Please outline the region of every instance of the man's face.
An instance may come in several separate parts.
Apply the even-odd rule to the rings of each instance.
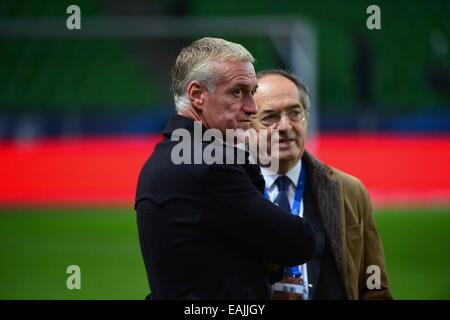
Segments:
[[[207,128],[216,128],[225,133],[225,129],[240,129],[247,130],[251,127],[250,116],[256,114],[257,108],[253,95],[257,87],[257,82],[253,65],[249,62],[229,61],[221,61],[214,64],[214,69],[218,76],[214,89],[210,91],[206,91],[203,112],[203,120]]]
[[[259,85],[255,97],[258,107],[258,111],[256,116],[251,123],[256,130],[264,128],[268,129],[268,134],[269,142],[274,129],[279,129],[279,139],[272,142],[271,149],[278,144],[279,150],[279,158],[280,168],[285,168],[288,170],[293,167],[302,156],[307,134],[307,116],[299,94],[301,94],[295,84],[290,80],[280,75],[265,75],[257,81]]]

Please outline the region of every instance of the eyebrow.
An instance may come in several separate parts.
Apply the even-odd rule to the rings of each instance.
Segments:
[[[250,91],[255,90],[258,88],[258,84],[257,84],[254,86],[247,84],[242,83],[238,83],[230,87],[235,88],[246,89]]]
[[[266,109],[262,111],[262,114],[273,113],[277,112],[273,109]]]
[[[291,109],[298,108],[302,109],[302,105],[300,103],[296,103],[296,104],[289,105],[289,106],[284,109]]]
[[[288,107],[282,108],[284,109],[291,110],[297,108],[302,109],[303,111],[302,105],[298,103],[287,106]],[[279,109],[277,108],[272,106],[268,106],[263,112],[262,110],[263,115],[264,113],[268,113],[279,112],[273,109]],[[267,109],[268,108],[270,109]]]

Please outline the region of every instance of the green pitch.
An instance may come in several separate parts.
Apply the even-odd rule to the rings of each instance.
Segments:
[[[0,299],[143,299],[149,291],[144,266],[140,253],[134,211],[122,209],[0,209]],[[392,291],[396,299],[450,299],[450,208],[424,210],[388,210],[378,211],[375,216],[383,241]],[[66,284],[69,275],[65,271],[69,265],[78,265],[81,269],[81,290],[68,290]]]

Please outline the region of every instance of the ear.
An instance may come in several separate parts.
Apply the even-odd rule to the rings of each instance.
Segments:
[[[204,104],[205,93],[205,88],[197,81],[191,81],[189,84],[187,89],[188,97],[192,105],[193,106],[198,109],[202,109]]]

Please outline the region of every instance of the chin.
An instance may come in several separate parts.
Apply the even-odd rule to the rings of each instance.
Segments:
[[[285,163],[290,162],[296,159],[295,158],[294,156],[288,156],[280,155],[279,159],[278,157],[280,163]]]
[[[282,161],[291,161],[296,159],[299,158],[298,152],[293,151],[289,150],[280,150],[279,153],[279,160]]]

